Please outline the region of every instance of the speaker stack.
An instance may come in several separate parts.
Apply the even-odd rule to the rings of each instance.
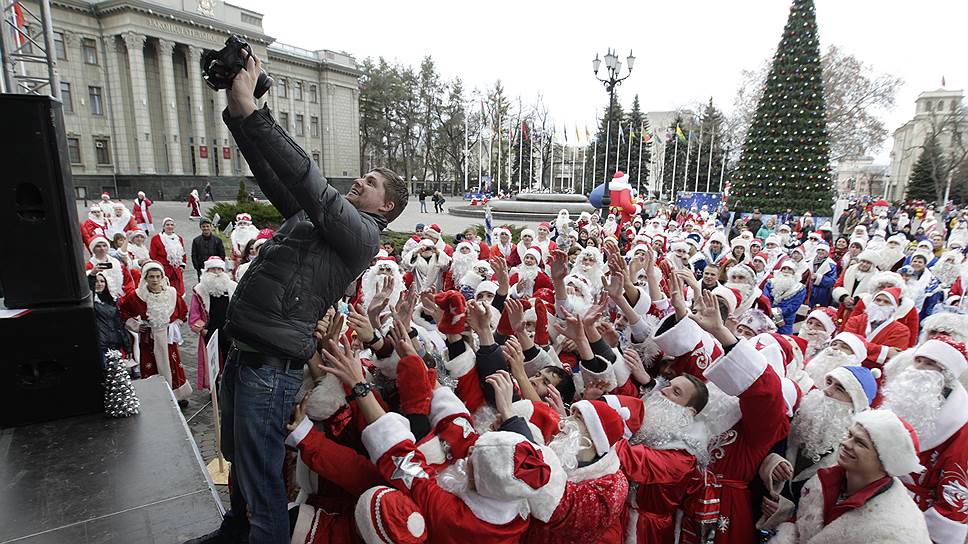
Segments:
[[[83,269],[83,255],[66,142],[61,103],[49,97],[0,93],[0,119],[4,119],[5,130],[0,132],[0,163],[5,168],[0,178],[0,290],[6,310],[0,310],[0,419],[0,427],[17,426],[103,410],[102,372],[92,298]]]

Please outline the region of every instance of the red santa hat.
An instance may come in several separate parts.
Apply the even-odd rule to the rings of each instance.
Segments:
[[[581,400],[571,405],[572,413],[578,412],[582,417],[598,456],[607,454],[614,444],[625,437],[625,424],[621,415],[605,402],[594,400]]]
[[[529,255],[533,256],[536,261],[539,265],[542,263],[542,256],[540,248],[536,246],[530,246],[525,252],[525,258]]]
[[[603,399],[622,419],[624,427],[624,438],[629,439],[638,431],[642,424],[645,416],[645,406],[642,398],[624,395],[605,395]]]
[[[274,229],[264,228],[260,229],[256,237],[256,240],[266,240],[271,238],[274,234]]]
[[[506,234],[510,237],[512,234],[510,230],[502,227],[497,227],[492,230],[492,238],[495,242],[499,241],[500,235],[502,234]]]
[[[769,261],[769,256],[765,253],[760,252],[755,255],[752,260],[755,262],[756,261],[762,261],[763,265],[766,266]]]
[[[226,265],[224,260],[219,257],[215,256],[210,256],[205,262],[203,266],[205,271],[209,270],[213,268],[219,268],[225,271]]]
[[[357,528],[365,544],[415,544],[428,541],[428,534],[425,519],[416,503],[406,494],[398,490],[385,486],[377,486],[367,490],[360,496],[355,509],[355,519]]]
[[[845,343],[850,348],[853,353],[852,361],[856,364],[861,364],[867,357],[867,343],[866,339],[854,333],[848,332],[842,332],[833,338]]]
[[[99,205],[95,204],[90,207],[89,212],[94,213],[103,213],[103,211]]]
[[[514,501],[547,495],[556,505],[564,491],[566,476],[558,458],[550,448],[537,445],[516,433],[504,431],[492,431],[482,434],[475,443],[471,455],[471,463],[476,491],[485,498],[501,501]]]
[[[560,417],[557,411],[545,402],[535,402],[525,399],[517,401],[512,404],[512,412],[527,421],[528,425],[532,432],[533,437],[543,445],[550,443],[559,430]]]
[[[536,290],[533,294],[535,299],[540,299],[544,302],[546,306],[546,310],[555,306],[555,294],[553,289],[549,288],[542,288]]]
[[[174,226],[175,222],[172,218],[168,217],[164,217],[166,218],[163,218],[162,223],[163,227],[166,223],[171,222]]]
[[[545,229],[550,231],[551,229],[551,223],[546,221],[539,223],[538,228],[545,228]]]
[[[734,314],[739,306],[742,302],[742,294],[738,289],[730,288],[723,285],[717,285],[712,291],[713,294],[723,300],[726,304],[730,315]]]
[[[423,233],[428,236],[434,240],[440,240],[441,236],[441,228],[436,224],[432,224],[424,227]]]
[[[236,215],[236,223],[238,223],[243,221],[250,222],[252,221],[251,215],[247,213],[243,212]]]
[[[649,246],[644,243],[638,243],[630,250],[630,255],[634,256],[640,251],[644,253],[644,254],[648,254],[649,250]]]
[[[110,198],[110,196],[108,192],[102,192],[101,197],[106,197]]]
[[[570,274],[565,279],[565,285],[571,285],[581,291],[581,296],[590,302],[592,298],[590,283],[586,277],[578,274]]]
[[[898,477],[913,473],[919,473],[924,470],[919,461],[919,452],[920,446],[918,436],[909,424],[891,411],[883,409],[864,410],[854,416],[854,422],[860,425],[866,430],[873,442],[879,458],[887,475],[894,477]]]
[[[796,263],[791,259],[785,259],[784,257],[781,261],[777,269],[781,271],[785,269],[791,270],[794,273],[796,273],[797,267]]]
[[[437,323],[437,328],[442,334],[449,335],[456,335],[460,334],[464,331],[466,323],[466,302],[464,296],[458,291],[446,291],[435,295],[434,300],[443,313],[440,322]]]
[[[891,287],[877,292],[873,298],[877,299],[877,296],[884,295],[889,299],[894,307],[899,306],[901,298],[901,290],[897,287]]]
[[[689,244],[683,241],[681,241],[672,243],[670,248],[672,252],[683,251],[687,253],[689,252]]]
[[[836,310],[830,307],[822,307],[814,310],[808,314],[807,319],[813,318],[820,322],[823,326],[828,335],[833,334],[836,329]]]
[[[550,341],[548,329],[548,314],[546,304],[541,298],[535,298],[530,301],[531,307],[524,312],[524,320],[527,324],[531,322],[535,323],[535,334],[534,341],[537,345],[542,346],[549,345]]]
[[[106,244],[110,249],[110,243],[105,236],[95,236],[89,241],[88,245],[88,249],[93,253],[94,246],[100,243]]]
[[[915,357],[925,357],[938,364],[949,371],[956,379],[960,377],[968,367],[968,359],[966,355],[966,343],[956,341],[948,335],[941,334],[924,342],[915,353]]]
[[[161,263],[154,261],[147,261],[141,268],[141,283],[144,283],[146,279],[149,272],[154,269],[159,270],[164,277],[164,269]]]
[[[616,171],[610,183],[615,184],[629,184],[629,176],[621,171]],[[621,186],[614,188],[622,188]],[[610,185],[610,189],[612,188]]]
[[[802,391],[797,383],[790,379],[785,377],[781,377],[781,390],[784,400],[786,408],[786,414],[788,418],[792,418],[798,409],[802,396]]]
[[[808,346],[808,342],[807,340],[796,335],[783,335],[783,338],[787,340],[792,349],[794,361],[800,364],[804,362]]]

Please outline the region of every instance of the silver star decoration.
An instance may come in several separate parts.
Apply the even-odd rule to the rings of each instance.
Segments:
[[[454,418],[453,423],[462,429],[463,438],[466,438],[476,431],[474,429],[466,418]]]
[[[410,451],[405,456],[401,457],[392,456],[391,459],[396,468],[392,474],[390,479],[401,479],[408,488],[411,488],[414,478],[428,478],[427,474],[423,469],[420,463],[413,461],[414,452]]]

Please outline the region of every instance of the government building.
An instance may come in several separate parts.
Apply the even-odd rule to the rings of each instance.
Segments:
[[[359,68],[351,54],[326,50],[311,51],[279,43],[263,32],[262,14],[216,0],[51,0],[57,70],[60,76],[68,151],[78,198],[96,198],[103,190],[127,200],[143,189],[152,199],[183,200],[192,189],[202,190],[210,181],[217,198],[231,198],[237,193],[240,180],[252,174],[220,116],[226,105],[225,93],[212,91],[201,78],[200,57],[205,49],[220,49],[232,33],[244,36],[276,82],[266,98],[277,120],[319,165],[325,176],[340,187],[360,174]],[[42,44],[41,27],[28,25],[27,31]],[[258,193],[258,186],[249,179],[248,188]],[[26,7],[39,13],[39,6],[27,2]],[[45,76],[44,67],[34,67],[38,75]]]

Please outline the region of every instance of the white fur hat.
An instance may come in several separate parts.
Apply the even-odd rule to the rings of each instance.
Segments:
[[[873,264],[875,264],[880,261],[879,257],[878,252],[871,250],[863,250],[857,257],[858,260],[863,260]]]
[[[871,287],[873,288],[886,283],[890,283],[892,287],[904,288],[905,282],[901,276],[895,272],[883,271],[876,274],[871,278],[870,283]]]
[[[563,495],[566,477],[557,456],[548,448],[537,445],[518,434],[504,431],[490,431],[481,435],[474,445],[471,455],[476,490],[484,497],[501,501],[512,501],[534,497],[545,486],[551,486],[556,489],[560,488],[558,499]]]
[[[831,315],[823,309],[819,308],[812,311],[808,314],[807,319],[813,318],[820,322],[824,327],[825,331],[829,334],[832,334],[836,329],[836,325]]]
[[[965,315],[952,312],[936,312],[925,319],[922,323],[922,333],[928,332],[943,333],[960,342],[964,342],[968,341],[968,319]]]
[[[854,363],[859,364],[867,358],[867,347],[865,339],[856,334],[849,332],[842,332],[833,338],[843,342],[850,348],[853,353],[852,359]]]
[[[475,290],[475,297],[483,293],[489,293],[495,295],[498,288],[498,285],[494,282],[486,280],[480,282]]]
[[[911,426],[891,411],[883,409],[876,409],[863,411],[855,415],[854,422],[864,427],[874,443],[877,452],[886,473],[891,476],[898,477],[913,473],[919,473],[924,470],[919,461],[919,441],[917,435]]]
[[[358,531],[366,544],[383,544],[388,542],[407,544],[426,542],[428,538],[426,522],[418,506],[406,493],[387,486],[375,486],[362,493],[356,504],[354,515]]]
[[[968,360],[966,360],[965,348],[965,344],[954,340],[946,336],[940,336],[926,341],[918,347],[915,353],[915,357],[925,357],[935,362],[943,367],[953,374],[955,378],[959,378],[968,367]]]
[[[106,245],[110,248],[110,242],[103,236],[95,236],[89,241],[88,245],[88,249],[93,253],[94,246],[100,243],[104,243]]]
[[[880,369],[868,369],[862,366],[841,366],[830,371],[825,375],[837,380],[847,393],[850,398],[854,413],[858,413],[869,408],[870,404],[876,395],[877,389],[876,381],[881,375]]]
[[[535,239],[536,235],[535,231],[529,228],[527,228],[520,231],[520,237],[523,239],[524,236],[529,236]]]
[[[462,248],[468,248],[473,255],[479,252],[479,249],[475,245],[470,243],[466,241],[463,241],[456,245],[455,253],[460,254]]]
[[[225,271],[226,265],[224,260],[216,256],[210,256],[204,263],[204,270],[208,270],[214,268],[219,268]]]

